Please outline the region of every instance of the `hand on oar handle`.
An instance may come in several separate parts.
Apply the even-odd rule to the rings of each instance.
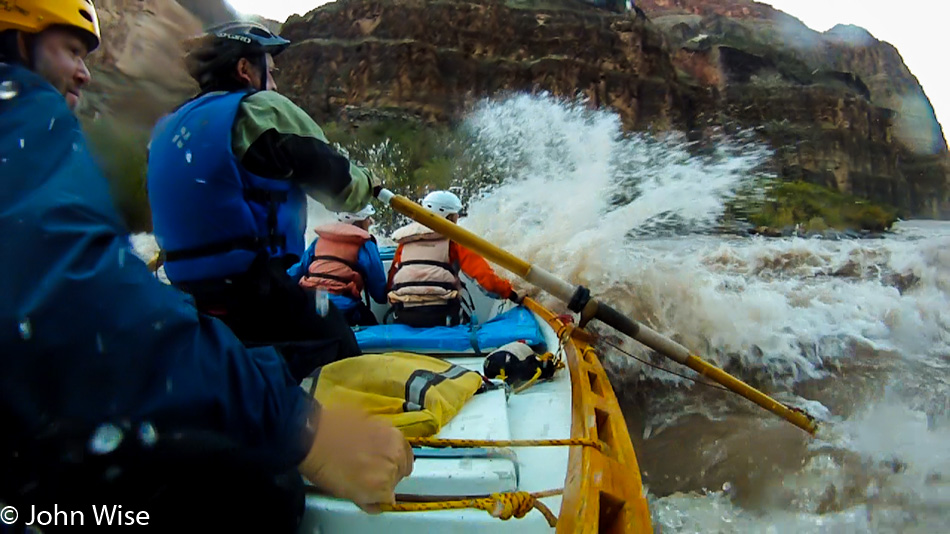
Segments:
[[[413,456],[411,448],[399,430],[386,421],[370,417],[360,410],[341,408],[322,408],[315,439],[310,451],[300,466],[300,471],[310,482],[330,495],[352,501],[365,511],[371,513],[379,513],[378,504],[395,504],[395,488],[398,482],[410,474],[413,466]]]

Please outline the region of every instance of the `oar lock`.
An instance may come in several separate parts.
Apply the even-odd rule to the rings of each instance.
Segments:
[[[584,328],[590,320],[594,318],[596,313],[596,301],[592,302],[590,290],[584,286],[578,285],[568,304],[568,308],[574,312],[580,314],[580,319],[578,322],[578,328]]]

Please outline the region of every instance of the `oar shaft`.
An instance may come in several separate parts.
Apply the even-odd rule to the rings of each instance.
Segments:
[[[739,380],[717,367],[694,355],[690,355],[685,365],[702,375],[707,377],[790,422],[813,435],[817,430],[817,422],[812,418],[802,411],[794,410],[747,384]]]
[[[584,311],[595,310],[592,316],[677,362],[687,366],[792,423],[810,433],[815,433],[816,423],[804,413],[791,409],[752,387],[690,353],[688,349],[601,302],[591,299]],[[543,269],[529,263],[492,244],[486,240],[405,198],[384,189],[378,195],[379,199],[401,213],[484,257],[488,260],[507,269],[520,277],[569,304],[578,294],[577,288]]]
[[[477,252],[490,261],[511,271],[520,277],[525,278],[531,268],[530,264],[468,231],[422,207],[403,196],[395,195],[384,189],[379,195],[379,199],[388,204],[394,209],[433,230],[445,236],[450,236],[452,240],[469,249]]]
[[[385,189],[379,195],[379,199],[388,204],[394,209],[444,236],[449,236],[454,241],[467,248],[476,252],[488,260],[507,269],[532,284],[566,302],[572,298],[576,288],[544,269],[534,266],[467,230],[424,208],[402,196],[396,195]]]
[[[766,409],[808,432],[814,434],[817,429],[816,422],[804,413],[790,408],[693,354],[685,347],[650,328],[624,315],[610,306],[598,301],[595,317],[606,324],[631,337],[648,347],[692,369],[701,375],[706,377]]]

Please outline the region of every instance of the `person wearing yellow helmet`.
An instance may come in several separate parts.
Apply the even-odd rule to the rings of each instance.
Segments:
[[[0,236],[0,396],[0,507],[88,510],[88,505],[120,504],[148,514],[147,525],[160,533],[180,530],[296,532],[304,504],[303,474],[318,489],[375,511],[375,504],[395,502],[395,485],[412,471],[412,449],[394,426],[344,408],[322,406],[294,380],[287,362],[274,347],[247,348],[223,322],[203,314],[180,291],[155,279],[130,248],[128,231],[115,208],[108,183],[90,153],[87,139],[72,108],[89,77],[83,58],[100,43],[95,11],[88,0],[0,0]],[[253,510],[251,514],[220,511]],[[42,529],[57,532],[57,524]]]
[[[23,65],[41,76],[63,95],[72,110],[77,106],[81,95],[81,89],[92,80],[84,61],[87,55],[99,47],[101,39],[97,13],[90,0],[4,0],[0,5],[0,62]]]

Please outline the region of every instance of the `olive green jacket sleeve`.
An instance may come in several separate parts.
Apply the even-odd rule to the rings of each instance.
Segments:
[[[371,201],[374,186],[379,185],[369,171],[352,163],[330,146],[324,133],[309,115],[287,98],[273,91],[261,91],[250,95],[242,101],[232,132],[232,149],[236,157],[247,170],[265,178],[290,180],[296,182],[311,196],[333,211],[358,211]]]

